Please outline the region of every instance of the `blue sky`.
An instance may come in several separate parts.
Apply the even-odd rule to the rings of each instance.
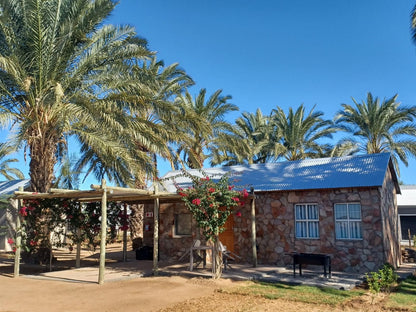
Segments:
[[[410,33],[410,13],[416,2],[408,0],[393,1],[381,0],[351,0],[347,1],[317,0],[313,1],[303,0],[260,0],[256,1],[242,0],[211,1],[195,0],[154,0],[150,1],[132,0],[122,0],[108,22],[115,24],[129,24],[135,26],[138,34],[148,40],[150,50],[157,51],[158,59],[164,60],[166,64],[178,62],[197,83],[190,90],[191,94],[197,94],[201,88],[207,88],[209,95],[218,89],[223,89],[223,94],[232,96],[232,102],[240,107],[240,111],[229,115],[228,119],[233,122],[243,111],[254,112],[259,107],[264,114],[269,114],[274,107],[280,106],[287,112],[289,107],[297,108],[302,102],[309,111],[316,103],[316,109],[324,112],[326,118],[332,119],[343,103],[352,104],[351,96],[361,102],[368,92],[383,99],[398,94],[398,100],[404,105],[416,105],[416,46],[412,43]],[[401,180],[407,184],[416,184],[416,161],[411,159],[409,167],[401,167]],[[168,166],[160,166],[161,175],[168,171]],[[22,161],[19,166],[27,173],[27,165]],[[92,181],[88,181],[82,188],[87,188]],[[2,141],[6,132],[2,132]]]

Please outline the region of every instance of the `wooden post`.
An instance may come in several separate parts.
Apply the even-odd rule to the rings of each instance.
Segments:
[[[98,283],[103,285],[104,281],[105,269],[106,247],[107,225],[107,197],[106,182],[103,178],[102,181],[101,188],[103,191],[101,205],[101,232],[100,253],[99,274]]]
[[[159,228],[159,211],[160,205],[159,198],[160,197],[156,196],[154,201],[154,219],[153,246],[154,244],[153,251],[153,275],[157,276],[158,274],[158,260],[159,248],[158,244],[159,234],[158,236]],[[155,196],[158,192],[158,188],[157,181],[155,181],[154,186],[154,190]]]
[[[251,193],[253,197],[252,199],[251,206],[251,229],[252,251],[253,263],[253,267],[257,267],[257,255],[256,236],[256,228],[255,209],[255,199],[254,188],[251,188]]]
[[[14,278],[15,278],[19,277],[20,271],[20,267],[21,247],[22,242],[21,239],[21,235],[22,231],[20,215],[20,210],[23,205],[23,200],[17,200],[17,202],[15,205],[17,210],[16,217],[16,249],[15,253],[14,270]],[[20,188],[19,186],[19,191],[24,191],[23,186],[21,186]]]
[[[124,203],[124,207],[123,214],[124,215],[123,222],[123,229],[124,227],[123,234],[123,262],[127,262],[127,231],[126,227],[127,223],[127,205],[128,204]]]
[[[81,243],[79,240],[76,245],[76,268],[80,268],[81,264],[80,266],[81,250]],[[79,239],[81,230],[78,227],[76,230],[78,239]]]

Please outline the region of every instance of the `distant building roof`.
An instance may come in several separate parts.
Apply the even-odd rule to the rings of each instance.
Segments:
[[[25,188],[29,186],[30,180],[28,179],[24,179],[22,180],[18,180],[4,181],[0,182],[0,196],[3,195],[9,195],[13,194],[14,191],[18,191],[19,187],[23,186],[23,188]]]
[[[325,189],[355,187],[375,187],[382,186],[385,178],[386,171],[391,167],[397,193],[400,193],[400,188],[398,184],[397,179],[390,157],[390,153],[381,153],[379,154],[371,154],[329,158],[311,159],[295,161],[289,161],[272,163],[211,168],[205,168],[201,170],[192,169],[186,171],[192,175],[203,176],[202,172],[214,179],[225,174],[229,174],[231,182],[238,187],[248,189],[253,187],[255,191],[273,191],[319,189]],[[187,187],[191,185],[190,179],[183,176],[180,171],[171,171],[164,176],[161,180],[160,191],[176,192],[176,185],[183,188]]]
[[[401,195],[397,196],[397,205],[400,206],[416,206],[416,185],[401,185],[400,187],[401,191]]]

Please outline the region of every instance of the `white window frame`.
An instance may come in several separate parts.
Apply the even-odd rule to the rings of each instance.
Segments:
[[[298,239],[319,239],[320,237],[320,230],[319,226],[320,216],[320,211],[317,203],[301,203],[299,204],[295,204],[294,208],[295,222],[295,237]],[[299,224],[302,223],[306,225],[306,236],[303,236],[302,233],[298,233],[298,224]],[[303,218],[298,218],[297,209],[299,207],[305,207],[305,217]],[[312,224],[317,224],[317,236],[311,236],[311,228]],[[308,206],[312,206],[315,207],[316,211],[315,212],[316,218],[313,218],[315,217],[309,215],[309,211]]]
[[[338,240],[362,240],[363,238],[362,225],[362,207],[360,202],[347,202],[343,203],[335,203],[334,206],[334,215],[335,225],[334,229],[335,233],[335,238]],[[341,218],[343,219],[338,218],[337,220],[337,216],[336,209],[337,205],[346,205],[346,218]],[[352,206],[353,205],[359,205],[360,209],[360,217],[358,218],[350,218],[350,206]],[[345,223],[346,227],[347,237],[338,237],[341,236],[337,230],[338,226],[338,224],[339,223]],[[352,224],[354,223],[358,223],[359,227],[360,237],[351,237],[351,232]]]

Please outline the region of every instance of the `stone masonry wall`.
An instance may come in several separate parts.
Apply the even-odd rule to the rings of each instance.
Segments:
[[[395,196],[388,197],[388,193],[392,192],[390,182],[384,188],[351,188],[328,190],[314,190],[283,192],[272,192],[256,193],[256,215],[257,255],[259,264],[271,264],[279,266],[287,266],[292,264],[291,252],[322,253],[331,255],[333,270],[362,273],[375,270],[390,259],[385,255],[383,240],[387,240],[383,233],[382,215],[380,207],[383,199],[388,198],[395,201]],[[196,222],[192,223],[193,235],[186,237],[174,237],[173,232],[174,213],[189,213],[181,202],[160,205],[160,225],[159,244],[160,260],[168,260],[177,261],[189,248],[195,238]],[[334,203],[361,203],[363,240],[335,240]],[[235,242],[234,251],[242,257],[241,262],[252,263],[250,202],[234,211],[234,228]],[[295,204],[304,204],[306,203],[317,204],[319,208],[320,239],[301,239],[295,238],[295,223],[294,210]],[[153,246],[153,219],[144,217],[144,224],[151,224],[151,231],[144,231],[144,245]],[[145,205],[145,211],[153,211],[153,204]]]
[[[380,193],[377,188],[367,189],[348,188],[336,190],[320,190],[279,192],[256,194],[256,216],[258,259],[259,264],[275,264],[281,266],[291,265],[292,261],[291,252],[322,253],[331,255],[333,270],[349,272],[367,272],[375,269],[385,262],[385,257],[383,251],[383,238],[380,205]],[[334,203],[357,203],[361,203],[362,213],[362,224],[363,240],[335,240]],[[294,205],[304,203],[313,203],[319,205],[319,217],[320,239],[295,239],[295,228]],[[242,218],[239,228],[235,229],[236,234],[240,233],[238,241],[240,255],[247,259],[251,258],[251,249],[242,246],[250,246],[249,221]]]
[[[386,262],[391,264],[396,267],[401,264],[401,259],[400,246],[398,226],[398,211],[397,206],[396,191],[395,186],[392,179],[392,175],[389,169],[386,174],[382,189],[381,190],[381,202],[383,222],[383,234],[384,232],[383,242]]]

